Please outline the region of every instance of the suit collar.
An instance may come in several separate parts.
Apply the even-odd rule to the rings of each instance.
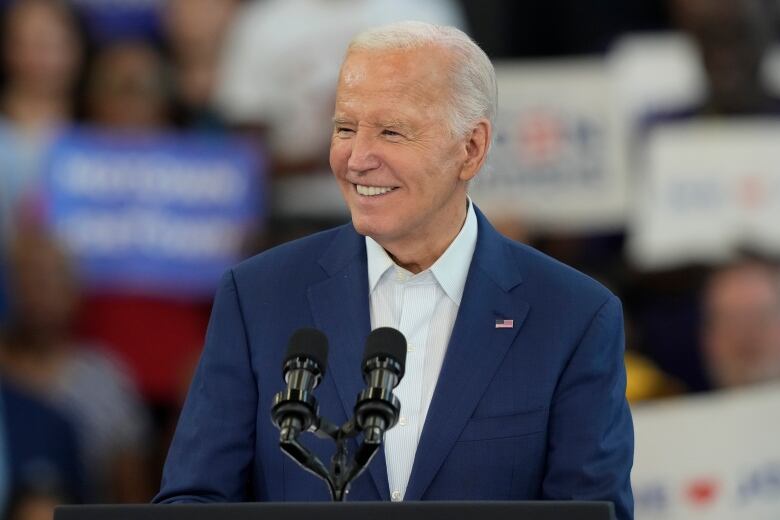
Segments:
[[[364,237],[358,234],[351,222],[338,228],[336,235],[318,261],[319,264],[329,276],[332,276],[354,262],[361,262],[361,254],[365,261],[365,256]]]
[[[505,291],[509,291],[522,282],[522,277],[517,262],[508,246],[510,242],[496,231],[478,207],[472,203],[477,223],[477,240],[472,261],[482,267],[490,279]],[[362,257],[365,265],[366,259],[365,237],[357,233],[352,224],[350,223],[340,227],[332,241],[318,261],[328,275],[332,276],[353,262],[360,262]]]
[[[498,287],[507,292],[522,283],[523,279],[517,259],[511,247],[511,242],[495,230],[483,213],[475,206],[478,225],[478,237],[473,262],[480,266],[484,272]]]

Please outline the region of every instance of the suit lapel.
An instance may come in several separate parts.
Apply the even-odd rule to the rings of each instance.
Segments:
[[[316,326],[325,333],[329,341],[329,360],[328,365],[346,416],[352,417],[357,396],[364,386],[361,373],[361,364],[365,341],[370,331],[370,322],[368,280],[364,237],[359,236],[350,225],[344,227],[320,260],[321,265],[329,277],[309,287],[308,298]],[[384,451],[380,449],[369,466],[369,471],[383,500],[389,499],[389,489]]]
[[[452,448],[513,342],[529,310],[528,304],[511,295],[510,290],[521,281],[516,264],[505,246],[505,242],[477,209],[479,227],[477,244],[458,313],[445,358],[419,443],[404,500],[420,500]],[[497,329],[494,324],[500,319],[513,319],[513,327]]]

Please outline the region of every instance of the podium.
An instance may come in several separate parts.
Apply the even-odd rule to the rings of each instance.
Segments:
[[[549,501],[486,502],[393,502],[291,503],[188,504],[156,505],[102,505],[60,506],[55,510],[54,520],[286,520],[297,519],[330,520],[445,520],[568,520],[614,520],[614,508],[611,502]]]

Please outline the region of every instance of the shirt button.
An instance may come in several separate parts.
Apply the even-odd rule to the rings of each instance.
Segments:
[[[415,352],[415,347],[412,345],[407,345],[407,352]]]
[[[400,417],[398,422],[400,426],[404,426],[407,424],[407,420],[404,416]]]
[[[394,490],[391,495],[391,499],[393,502],[397,502],[401,501],[401,494],[399,490]]]

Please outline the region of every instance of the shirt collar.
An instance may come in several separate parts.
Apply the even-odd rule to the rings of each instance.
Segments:
[[[445,251],[429,269],[449,298],[458,305],[460,304],[468,272],[476,245],[477,237],[477,221],[472,201],[469,198],[467,214],[464,224],[457,236]],[[368,271],[369,291],[372,292],[385,272],[395,264],[383,247],[366,235],[366,243]]]
[[[386,251],[374,240],[367,235],[365,239],[367,255],[367,259],[369,286],[369,293],[373,291],[382,276],[394,263]]]

